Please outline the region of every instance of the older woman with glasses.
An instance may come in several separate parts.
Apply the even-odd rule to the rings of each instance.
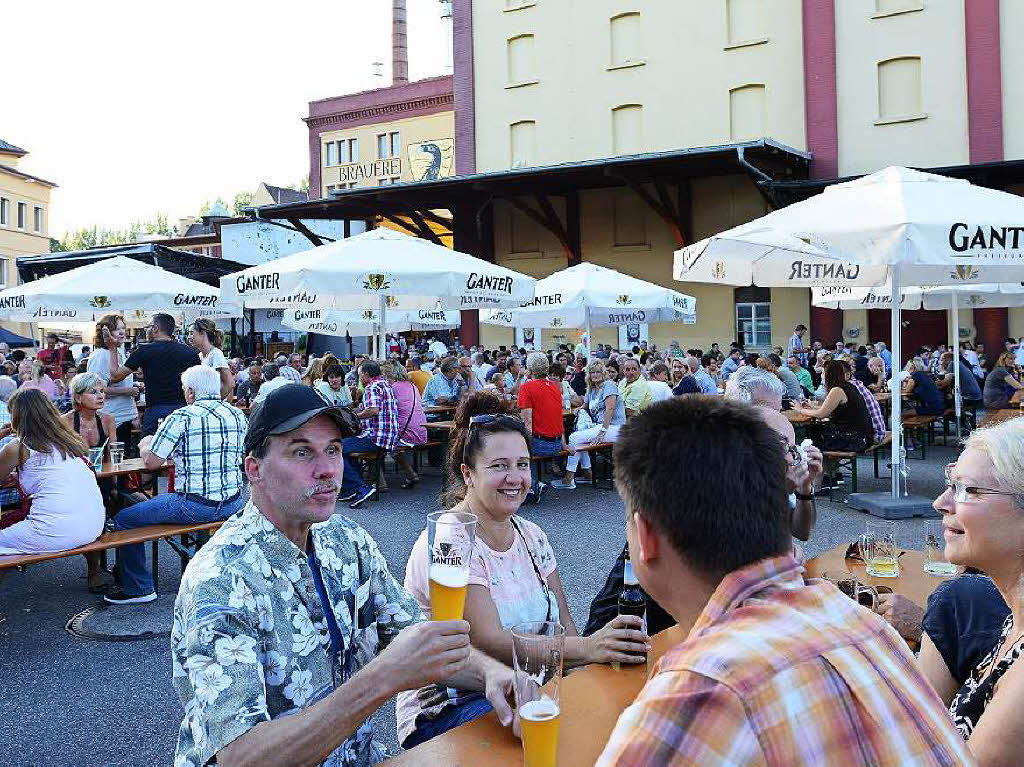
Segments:
[[[578,428],[568,437],[568,450],[570,454],[567,459],[565,478],[551,482],[551,486],[558,489],[576,489],[576,468],[581,468],[583,476],[580,481],[591,481],[590,473],[591,463],[589,451],[577,452],[577,448],[583,445],[605,442],[615,442],[620,429],[626,422],[624,399],[618,386],[605,374],[606,366],[600,361],[593,361],[587,368],[587,388],[583,406],[593,425],[583,428]]]
[[[566,629],[564,664],[569,668],[590,663],[642,663],[649,646],[639,618],[619,615],[590,637],[580,638],[566,601],[552,549],[542,528],[517,514],[531,485],[530,433],[521,419],[508,414],[506,404],[486,391],[469,395],[458,408],[449,453],[449,487],[442,504],[454,512],[469,512],[478,518],[463,619],[470,623],[472,644],[503,663],[512,665],[511,627],[526,621],[559,621]],[[398,701],[398,731],[403,747],[411,747],[487,712],[492,707],[482,696],[445,688],[433,687],[400,694]],[[415,542],[406,569],[405,586],[428,615],[430,610],[426,530]]]

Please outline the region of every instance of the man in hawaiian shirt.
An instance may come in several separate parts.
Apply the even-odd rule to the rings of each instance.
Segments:
[[[510,723],[511,670],[470,647],[467,621],[426,622],[414,598],[392,576],[373,539],[353,521],[333,514],[342,475],[342,440],[360,428],[348,412],[326,405],[312,388],[290,385],[274,392],[252,412],[245,443],[245,470],[251,486],[251,503],[224,524],[186,568],[175,605],[172,632],[173,681],[185,708],[175,755],[175,767],[198,767],[215,759],[221,767],[242,763],[322,764],[367,767],[386,756],[373,744],[371,715],[396,693],[438,683],[483,691],[503,723]],[[397,634],[383,650],[378,637]]]

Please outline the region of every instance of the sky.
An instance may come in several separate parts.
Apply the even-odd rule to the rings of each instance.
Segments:
[[[278,186],[297,186],[309,173],[308,131],[303,120],[310,101],[391,84],[391,0],[291,0],[284,2],[221,0],[92,0],[37,0],[18,5],[18,29],[3,34],[5,85],[0,101],[0,138],[29,151],[18,168],[59,184],[51,195],[50,235],[59,238],[65,231],[93,225],[117,229],[164,212],[172,222],[197,213],[204,202],[220,196],[229,203],[237,191],[253,191],[262,180]],[[446,36],[438,0],[408,0],[410,80],[444,74]],[[384,61],[383,78],[374,76],[373,61]]]

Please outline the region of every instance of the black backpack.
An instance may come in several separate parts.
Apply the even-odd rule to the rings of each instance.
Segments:
[[[618,598],[623,589],[624,575],[624,564],[626,549],[625,545],[616,560],[605,584],[591,603],[587,623],[582,636],[589,636],[605,626],[610,621],[618,615]],[[647,601],[647,633],[652,636],[676,624],[675,619],[661,608],[649,595]]]

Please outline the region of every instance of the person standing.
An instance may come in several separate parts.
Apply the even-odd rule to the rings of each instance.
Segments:
[[[191,344],[199,352],[201,363],[218,371],[221,383],[221,399],[228,399],[232,394],[234,387],[234,377],[220,347],[223,345],[224,333],[209,318],[198,318],[191,327]]]
[[[241,464],[247,423],[245,414],[220,399],[220,378],[211,367],[195,364],[180,375],[180,385],[186,405],[170,413],[153,436],[142,438],[139,452],[147,470],[159,469],[173,454],[176,466],[175,492],[164,493],[121,510],[114,519],[114,530],[125,530],[160,523],[196,523],[223,520],[243,507]],[[119,569],[121,591],[103,596],[106,602],[119,605],[151,602],[157,598],[151,573],[146,564],[145,544],[134,544],[120,548]]]
[[[38,352],[36,356],[37,360],[43,364],[48,375],[53,379],[58,379],[62,377],[62,368],[64,363],[69,360],[69,348],[65,345],[59,345],[59,337],[54,333],[48,333],[46,337],[46,347]]]
[[[105,399],[102,412],[113,417],[116,427],[116,440],[122,442],[127,446],[132,444],[132,427],[138,416],[138,412],[135,399],[141,389],[135,382],[132,374],[117,384],[109,384],[111,372],[120,369],[127,357],[124,345],[127,332],[124,318],[116,314],[109,314],[100,318],[96,324],[94,340],[94,351],[89,355],[86,372],[95,373],[107,383],[104,390]],[[111,349],[104,342],[104,330],[117,341],[116,348]]]
[[[532,436],[532,455],[544,457],[555,456],[568,447],[564,435],[561,385],[548,379],[549,365],[547,356],[540,352],[531,352],[527,358],[527,367],[529,379],[521,384],[518,395],[518,408],[527,430]],[[537,465],[531,461],[531,488],[529,492],[534,503],[539,503],[547,485],[539,481]]]
[[[146,387],[146,408],[142,423],[142,437],[150,436],[156,433],[159,421],[186,404],[181,385],[181,375],[189,368],[200,363],[199,355],[194,349],[175,340],[174,335],[176,327],[174,318],[164,313],[156,313],[146,331],[150,342],[142,345],[132,352],[121,366],[111,371],[108,386],[119,383],[138,371],[142,372]],[[119,346],[118,338],[104,327],[101,331],[104,346],[111,354],[111,361]]]
[[[834,764],[849,767],[912,765],[923,767],[975,764],[967,746],[902,639],[883,618],[859,606],[824,579],[808,579],[793,555],[787,496],[787,459],[778,435],[752,407],[710,397],[676,398],[649,408],[624,426],[614,449],[616,485],[626,504],[625,530],[634,571],[644,590],[676,620],[684,638],[657,661],[639,695],[620,717],[597,763],[597,767],[653,767],[667,764],[756,765],[763,767]],[[700,488],[709,476],[723,478],[713,493],[693,492],[687,503],[679,503],[679,488]]]
[[[345,437],[343,449],[344,474],[338,500],[349,503],[349,508],[355,509],[377,494],[376,484],[368,485],[350,457],[353,452],[394,451],[399,439],[399,426],[397,418],[397,400],[389,382],[382,376],[381,367],[376,361],[366,360],[359,367],[360,380],[364,390],[362,408],[357,414],[362,426],[362,432],[357,436]]]
[[[808,359],[803,343],[803,337],[807,329],[804,324],[798,324],[788,342],[787,349],[787,356],[793,356],[797,358],[802,366],[806,366]]]

